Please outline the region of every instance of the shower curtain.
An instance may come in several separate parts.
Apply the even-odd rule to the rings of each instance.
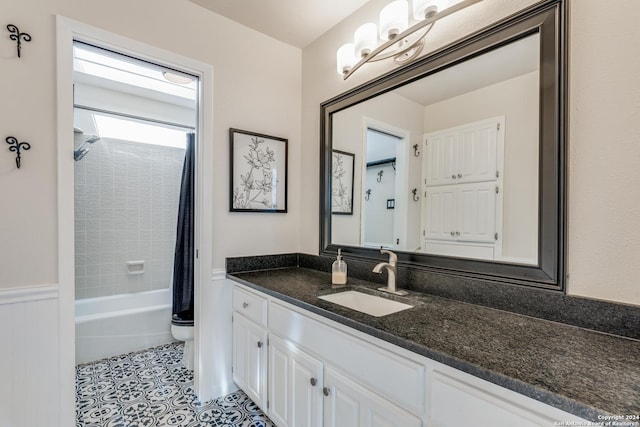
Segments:
[[[173,280],[173,314],[177,314],[181,320],[193,320],[194,304],[194,205],[194,171],[195,155],[194,151],[195,133],[188,133],[187,139],[184,166],[183,166],[177,226],[177,233],[174,259]]]

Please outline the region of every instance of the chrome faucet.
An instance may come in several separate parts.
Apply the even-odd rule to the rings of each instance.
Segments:
[[[387,288],[379,288],[378,290],[397,295],[407,295],[409,292],[402,290],[396,290],[397,262],[397,255],[391,251],[382,249],[380,249],[380,254],[389,254],[389,262],[383,262],[379,263],[373,268],[373,272],[380,274],[386,267],[388,274]]]

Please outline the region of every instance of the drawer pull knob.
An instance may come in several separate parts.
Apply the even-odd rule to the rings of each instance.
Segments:
[[[323,387],[323,392],[324,396],[329,396],[330,392],[330,389],[327,387]]]
[[[257,343],[257,347],[260,348],[264,345],[263,344],[262,341],[258,341]]]
[[[463,175],[460,173],[458,173],[457,176],[458,178],[462,178]]]
[[[249,305],[247,302],[243,302],[242,307],[246,309]]]
[[[310,381],[311,385],[315,387],[317,384],[317,379],[315,378],[311,378]]]

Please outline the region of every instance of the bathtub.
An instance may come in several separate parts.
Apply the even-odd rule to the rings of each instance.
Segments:
[[[171,325],[171,307],[172,298],[170,289],[78,300],[75,305],[76,359],[76,364],[86,363],[167,343],[174,341],[170,331]]]

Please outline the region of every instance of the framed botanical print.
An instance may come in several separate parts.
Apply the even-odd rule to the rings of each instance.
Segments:
[[[332,168],[331,191],[331,208],[332,214],[353,215],[354,173],[354,164],[355,154],[333,149],[332,156]]]
[[[287,213],[287,183],[288,143],[287,139],[231,128],[230,137],[230,212],[264,212]]]

